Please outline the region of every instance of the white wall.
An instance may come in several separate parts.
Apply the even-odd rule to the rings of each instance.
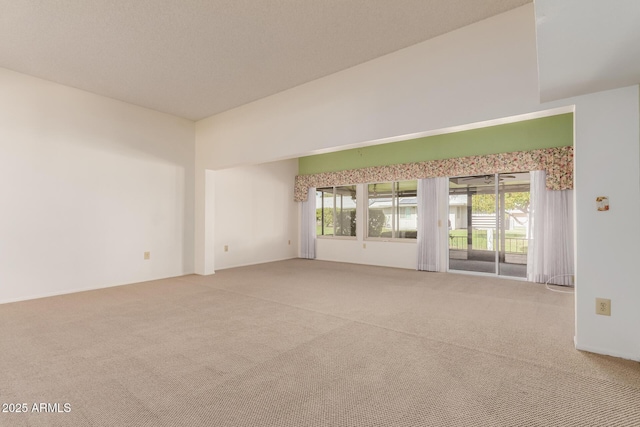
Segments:
[[[0,70],[0,302],[5,302],[179,275],[193,272],[194,122],[181,119],[3,69]],[[151,260],[143,260],[144,251],[151,251]]]
[[[576,288],[576,316],[577,320],[576,345],[581,349],[633,359],[640,360],[640,277],[637,266],[640,256],[640,220],[640,115],[638,86],[625,88],[583,96],[570,100],[575,103],[575,172],[577,284]],[[611,318],[595,314],[595,297],[611,298]],[[611,210],[604,212],[597,211],[595,199],[599,196],[609,196]]]
[[[533,5],[525,6],[335,74],[198,122],[197,137],[204,167],[212,169],[277,160],[305,155],[322,150],[430,130],[494,119],[534,111],[538,105],[538,91],[535,28]]]
[[[614,218],[616,233],[623,230],[632,245],[637,245],[638,233],[640,154],[638,150],[638,87],[628,88],[545,104],[539,104],[533,5],[528,5],[518,9],[291,90],[204,120],[197,123],[197,170],[215,169],[238,164],[258,163],[346,147],[419,132],[435,131],[453,126],[575,105],[577,268],[577,326],[576,341],[578,348],[640,360],[639,308],[640,292],[635,264],[639,253],[637,246],[628,246],[626,253],[616,246],[619,239],[607,231],[611,224],[607,218]],[[367,249],[362,249],[362,241],[334,241],[318,241],[318,257],[350,262],[387,264],[385,260],[392,260],[394,266],[412,268],[403,262],[415,263],[415,250],[408,243],[399,250],[408,252],[397,257],[393,254],[403,243],[367,242]],[[612,317],[595,316],[595,296],[612,298]],[[608,217],[596,216],[595,196],[610,195],[612,207]],[[197,230],[204,228],[203,221],[196,221]],[[205,201],[204,191],[197,195]],[[198,257],[207,255],[199,250]]]
[[[214,243],[214,270],[285,259],[296,258],[298,251],[298,235],[299,223],[298,206],[293,200],[293,182],[298,170],[297,159],[257,165],[213,171],[215,202],[213,211]]]
[[[356,239],[347,240],[338,238],[318,238],[316,246],[316,259],[320,260],[351,263],[392,267],[397,268],[416,269],[417,261],[417,248],[415,239],[404,242],[400,241],[389,242],[369,240],[363,240],[360,236]]]

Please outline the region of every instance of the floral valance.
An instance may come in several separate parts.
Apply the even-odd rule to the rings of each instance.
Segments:
[[[546,188],[552,190],[573,189],[573,146],[561,147],[506,153],[446,159],[386,166],[378,166],[359,169],[296,176],[294,200],[298,202],[307,200],[308,189],[314,187],[323,187],[404,180],[409,180],[438,177],[449,177],[503,173],[509,173],[522,171],[545,170],[547,174],[546,181]]]

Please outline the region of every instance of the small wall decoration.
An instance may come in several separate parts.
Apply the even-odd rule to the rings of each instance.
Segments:
[[[609,209],[609,201],[608,197],[604,196],[600,196],[596,198],[597,208],[598,211],[608,211]]]

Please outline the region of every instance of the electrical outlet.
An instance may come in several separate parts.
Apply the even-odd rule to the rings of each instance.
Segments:
[[[149,260],[150,258],[150,252],[146,251],[148,252],[144,252],[144,260]]]
[[[596,314],[601,315],[610,316],[611,314],[611,300],[609,299],[600,298],[596,298]]]
[[[291,240],[288,240],[288,245],[291,245]]]
[[[229,248],[228,245],[225,245],[224,247],[224,251],[227,252],[228,252]]]
[[[362,247],[364,248],[362,249],[366,249],[366,243],[363,243]]]

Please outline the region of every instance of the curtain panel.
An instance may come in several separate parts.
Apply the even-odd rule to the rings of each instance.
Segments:
[[[448,268],[448,199],[449,195],[448,178],[443,177],[439,178],[418,179],[417,201],[418,205],[418,224],[417,245],[418,251],[417,270],[439,272],[446,272]]]
[[[301,222],[300,241],[301,245],[300,250],[300,257],[308,259],[316,259],[316,203],[315,188],[309,188],[308,191],[307,199],[301,203]]]
[[[573,190],[552,191],[545,187],[545,171],[531,171],[530,198],[530,222],[531,234],[529,241],[527,260],[527,280],[535,282],[562,285],[572,285],[574,272],[573,227]]]

